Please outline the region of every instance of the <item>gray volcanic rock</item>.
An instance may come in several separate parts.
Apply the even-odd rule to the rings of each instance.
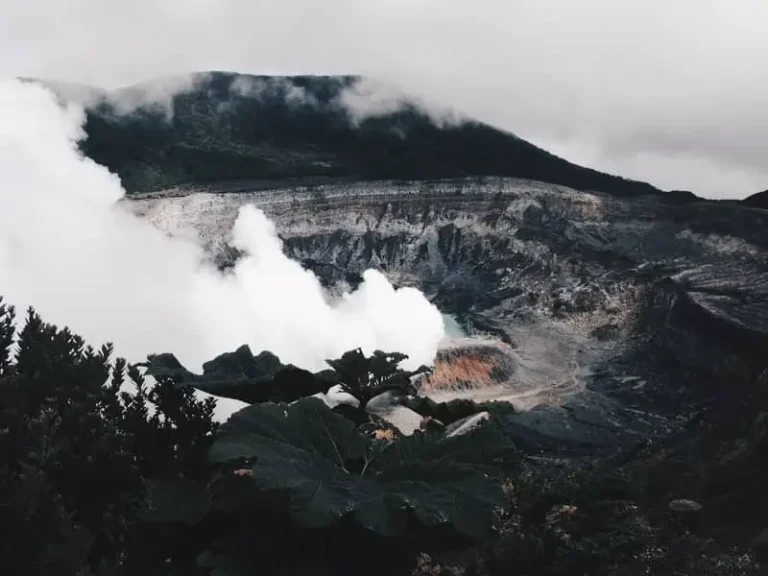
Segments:
[[[514,416],[508,427],[539,450],[588,453],[597,447],[609,452],[683,425],[689,414],[717,406],[723,421],[753,418],[756,394],[766,348],[768,325],[768,212],[732,204],[668,202],[658,195],[621,198],[535,182],[502,178],[475,178],[417,182],[391,181],[288,187],[220,194],[215,186],[193,194],[178,190],[135,196],[126,203],[132,211],[172,234],[190,234],[199,238],[212,253],[230,262],[239,255],[226,244],[239,207],[251,203],[262,209],[275,223],[286,253],[315,271],[329,287],[355,286],[365,268],[380,268],[395,284],[419,286],[444,312],[455,314],[471,337],[495,340],[509,346],[516,365],[510,380],[494,390],[442,391],[441,400],[468,394],[480,399],[505,398],[526,409],[538,404],[551,406]],[[731,390],[738,378],[740,395],[717,394],[717,390]]]

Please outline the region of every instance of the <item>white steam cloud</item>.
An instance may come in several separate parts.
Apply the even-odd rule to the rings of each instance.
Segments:
[[[256,353],[267,348],[283,360],[314,371],[325,367],[324,361],[360,345],[367,353],[377,348],[409,354],[408,366],[432,362],[444,330],[441,313],[414,288],[394,289],[380,272],[367,271],[360,289],[332,300],[314,275],[284,255],[273,225],[261,211],[249,205],[242,209],[233,231],[234,243],[248,254],[231,273],[223,274],[205,262],[202,248],[192,241],[170,237],[133,215],[117,202],[124,194],[117,176],[80,154],[76,144],[83,136],[83,108],[72,103],[62,108],[52,93],[38,84],[0,79],[0,294],[20,308],[33,305],[48,322],[68,326],[95,345],[109,340],[115,343],[117,353],[138,362],[151,352],[172,352],[190,369],[199,370],[203,362],[247,342]],[[219,401],[218,417],[225,417],[237,404]]]

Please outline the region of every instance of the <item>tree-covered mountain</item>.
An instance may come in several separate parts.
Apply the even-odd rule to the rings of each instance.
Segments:
[[[183,89],[167,90],[172,94],[160,105],[149,103],[138,106],[142,94],[158,95],[163,90],[150,84],[99,95],[98,104],[88,107],[86,127],[87,139],[82,142],[82,152],[119,174],[128,192],[149,191],[175,186],[216,182],[298,179],[426,179],[469,176],[507,176],[548,182],[582,190],[602,191],[621,196],[661,193],[653,186],[578,166],[545,151],[509,133],[472,120],[442,120],[420,105],[406,99],[361,116],[347,99],[366,79],[353,76],[310,76],[272,77],[215,72],[196,75]],[[133,103],[128,109],[120,104],[127,100]]]

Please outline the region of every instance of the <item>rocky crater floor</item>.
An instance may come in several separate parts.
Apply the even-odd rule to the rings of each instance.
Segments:
[[[737,371],[745,391],[737,396],[729,385],[722,416],[753,394],[752,379],[760,377],[768,327],[768,210],[706,202],[681,203],[650,195],[624,199],[547,184],[504,178],[475,178],[420,182],[391,181],[248,189],[246,185],[171,190],[129,197],[127,208],[171,234],[198,237],[221,266],[228,266],[238,257],[227,241],[240,205],[255,204],[275,222],[286,253],[314,271],[331,290],[355,287],[367,267],[382,270],[394,284],[417,286],[444,312],[455,317],[468,336],[447,340],[428,388],[434,398],[506,399],[521,409],[516,424],[521,441],[543,452],[582,454],[610,453],[679,427],[715,397],[725,396],[719,382]]]

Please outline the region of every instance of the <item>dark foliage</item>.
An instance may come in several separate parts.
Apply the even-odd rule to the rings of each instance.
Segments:
[[[483,402],[479,403],[466,399],[458,399],[439,403],[429,398],[417,396],[403,400],[404,405],[425,417],[433,418],[445,425],[449,425],[481,412],[488,412],[497,416],[514,412],[514,408],[511,404],[504,402]]]
[[[764,503],[764,470],[768,417],[758,421],[751,443],[709,462],[699,447],[706,443],[707,428],[589,464],[524,455],[510,441],[504,425],[512,410],[503,404],[437,403],[409,396],[413,374],[398,367],[404,356],[379,352],[367,358],[358,349],[329,362],[332,371],[302,375],[315,391],[333,381],[365,400],[384,390],[394,390],[426,415],[447,421],[447,427],[406,437],[376,417],[362,417],[365,409],[332,410],[316,397],[287,402],[275,379],[288,368],[268,353],[253,356],[246,346],[207,363],[202,376],[191,375],[170,355],[152,356],[147,365],[157,382],[149,386],[137,367],[112,357],[110,344],[96,351],[67,330],[45,324],[31,309],[19,334],[14,331],[14,309],[0,302],[0,572],[14,575],[229,576],[257,574],[466,574],[485,575],[648,574],[757,575],[761,568],[750,554],[723,546],[723,529],[734,532],[740,521],[726,509],[745,510],[737,498],[738,486],[757,511]],[[214,402],[197,400],[191,387],[216,383],[240,396],[250,386],[261,400],[233,415],[220,429],[212,420]],[[676,511],[668,502],[681,494],[700,499],[704,506],[691,512]],[[481,411],[490,413],[489,421],[457,432],[457,424]]]
[[[388,560],[371,572],[385,574],[407,570],[420,550],[462,546],[484,536],[492,527],[493,514],[503,505],[502,470],[516,459],[514,447],[497,426],[486,425],[460,437],[434,433],[405,437],[376,417],[348,418],[316,398],[306,398],[287,404],[279,402],[326,389],[333,382],[366,400],[384,391],[410,392],[413,373],[397,367],[405,356],[378,352],[366,358],[358,349],[328,363],[333,369],[315,375],[283,364],[267,352],[254,357],[246,346],[205,364],[203,376],[191,375],[169,354],[151,356],[145,366],[157,382],[149,386],[138,367],[111,357],[111,344],[94,351],[75,335],[46,324],[30,309],[23,329],[15,335],[13,309],[0,303],[0,521],[7,536],[3,541],[3,574],[225,574],[250,573],[272,566],[271,574],[290,565],[297,575],[320,563],[322,573],[345,572],[355,562],[346,545],[368,554],[385,551]],[[228,392],[260,402],[234,415],[219,432],[212,420],[214,400],[197,401],[191,385],[207,390]],[[259,541],[242,548],[244,535],[259,535]],[[296,550],[307,552],[297,563]]]
[[[514,446],[495,426],[485,426],[468,435],[452,438],[423,434],[384,441],[369,438],[360,433],[354,423],[330,410],[321,400],[311,398],[287,406],[269,403],[251,406],[235,414],[223,427],[211,450],[210,459],[213,464],[227,464],[229,470],[236,469],[250,480],[253,491],[287,491],[291,518],[299,526],[309,528],[328,527],[349,514],[366,529],[385,536],[399,536],[408,530],[410,512],[424,527],[450,525],[460,533],[472,537],[483,537],[490,528],[494,508],[502,505],[501,479],[495,461],[514,454]],[[229,490],[221,491],[221,498],[228,498]]]
[[[254,357],[248,345],[244,345],[233,352],[223,354],[204,364],[202,375],[195,375],[184,368],[173,355],[167,353],[150,356],[144,365],[148,374],[158,378],[168,378],[180,385],[191,386],[208,393],[249,403],[268,402],[291,402],[300,398],[326,392],[331,387],[339,382],[338,377],[327,371],[314,374],[291,365],[283,365],[277,356],[266,350]]]
[[[386,392],[395,392],[401,395],[408,395],[417,392],[412,382],[415,377],[429,372],[429,368],[424,365],[413,371],[406,371],[398,366],[408,356],[398,353],[375,352],[367,358],[360,349],[345,352],[341,358],[326,361],[332,369],[314,373],[289,365],[282,364],[277,356],[265,350],[255,357],[245,344],[233,352],[223,354],[204,364],[202,375],[195,375],[184,368],[173,355],[167,353],[150,356],[142,366],[147,367],[147,374],[160,378],[171,379],[179,385],[191,386],[208,393],[249,403],[272,402],[290,402],[320,393],[326,393],[334,385],[341,385],[342,390],[359,399],[361,411],[371,399]]]
[[[574,165],[508,133],[474,121],[437,125],[423,110],[408,104],[399,110],[355,123],[339,99],[343,89],[359,81],[358,77],[262,77],[215,72],[203,78],[194,90],[173,97],[173,118],[168,122],[165,111],[147,108],[121,116],[107,103],[88,113],[86,128],[88,138],[80,145],[85,154],[119,174],[128,192],[156,190],[176,185],[232,181],[265,181],[299,177],[310,183],[329,178],[386,179],[428,179],[474,176],[507,176],[544,181],[579,189],[602,191],[618,195],[659,194],[659,190],[648,184],[629,180]],[[242,84],[257,86],[251,93],[238,89]]]
[[[205,470],[205,460],[215,426],[211,423],[212,402],[197,402],[189,391],[178,390],[162,380],[148,393],[139,372],[121,359],[111,362],[112,346],[108,344],[96,351],[70,332],[44,323],[33,310],[29,311],[14,350],[14,309],[0,302],[0,496],[0,520],[3,536],[0,554],[3,574],[114,574],[131,566],[145,568],[151,543],[143,539],[141,528],[146,507],[147,479],[154,477],[193,478]],[[126,382],[126,373],[135,384],[135,393],[120,389]]]
[[[768,190],[767,190],[754,194],[744,199],[743,202],[745,205],[757,208],[768,209]]]
[[[414,371],[406,371],[399,367],[399,363],[408,358],[405,354],[397,353],[387,353],[377,350],[370,357],[366,357],[360,348],[344,353],[341,358],[333,360],[326,360],[328,364],[338,376],[343,389],[359,400],[361,408],[365,407],[370,400],[386,392],[395,392],[401,395],[415,395],[416,389],[413,383],[414,377],[430,372],[428,366],[422,366]]]
[[[10,345],[13,332],[8,329],[13,310],[4,307],[4,366],[0,384],[0,428],[2,435],[0,482],[2,515],[4,519],[4,537],[3,560],[14,574],[73,573],[87,564],[96,569],[102,561],[115,563],[118,550],[124,547],[132,524],[138,517],[144,490],[139,470],[133,458],[129,442],[115,421],[107,421],[104,416],[116,402],[114,385],[104,386],[110,375],[111,346],[106,345],[97,351],[85,346],[81,339],[67,331],[46,325],[31,309],[18,339],[18,347],[14,355]]]
[[[749,576],[763,573],[760,566],[751,555],[717,544],[708,534],[700,512],[673,512],[667,502],[648,500],[645,483],[637,462],[627,466],[525,466],[508,485],[509,506],[496,537],[481,554],[484,567],[490,574],[561,576],[576,574],[604,575],[685,574]]]

